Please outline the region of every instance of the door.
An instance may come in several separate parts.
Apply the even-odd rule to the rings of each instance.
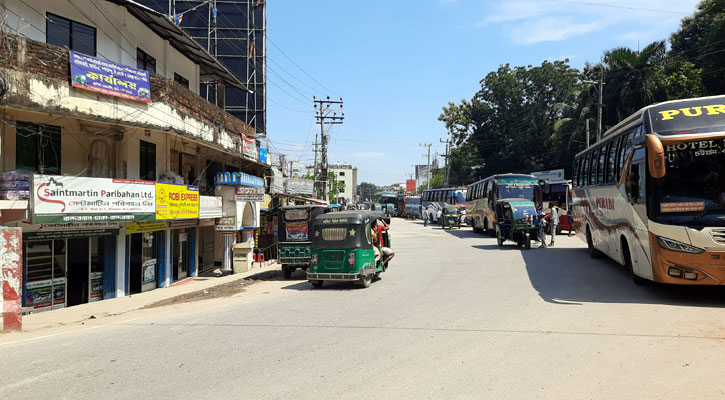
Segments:
[[[87,303],[89,298],[89,283],[90,279],[89,270],[90,251],[89,244],[89,238],[81,238],[79,239],[68,239],[67,244],[68,248],[67,255],[67,269],[66,290],[67,306],[72,306]]]

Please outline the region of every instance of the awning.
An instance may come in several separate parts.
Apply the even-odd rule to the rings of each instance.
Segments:
[[[330,206],[330,203],[326,201],[318,199],[309,198],[293,195],[281,193],[277,193],[279,194],[275,194],[275,196],[284,197],[296,201],[302,201],[318,205]]]
[[[24,220],[28,219],[28,200],[0,200],[0,225],[4,225],[8,223],[13,222]]]
[[[201,81],[218,81],[252,93],[241,81],[238,77],[190,36],[169,17],[145,6],[130,0],[106,0],[126,8],[128,12],[148,27],[163,39],[167,41],[176,49],[199,66],[200,70]]]

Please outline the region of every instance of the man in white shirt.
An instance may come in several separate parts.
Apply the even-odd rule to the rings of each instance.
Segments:
[[[550,233],[551,237],[551,241],[549,245],[554,247],[556,234],[560,218],[560,213],[556,202],[550,202],[550,217],[549,221],[551,229]]]

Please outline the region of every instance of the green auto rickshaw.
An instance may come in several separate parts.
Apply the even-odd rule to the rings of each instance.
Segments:
[[[311,253],[311,228],[314,220],[317,216],[331,211],[331,207],[315,205],[301,205],[297,206],[290,206],[280,207],[277,214],[278,222],[279,261],[281,265],[284,279],[289,279],[294,271],[298,268],[305,270],[309,268]]]
[[[447,226],[451,230],[455,225],[459,230],[461,227],[461,216],[459,211],[457,207],[453,205],[447,205],[442,209],[441,221],[441,225],[444,230]]]
[[[537,240],[540,223],[536,207],[534,202],[522,199],[503,199],[497,201],[495,205],[496,219],[496,233],[498,245],[502,246],[505,240],[509,240],[514,242],[519,246],[523,246],[527,250],[531,248],[531,240]]]
[[[311,251],[311,263],[307,275],[309,282],[316,288],[320,288],[325,281],[344,282],[355,282],[364,288],[369,287],[373,279],[385,270],[379,248],[375,250],[371,231],[376,225],[381,224],[384,218],[384,214],[380,212],[359,210],[331,213],[318,216],[314,221]],[[390,248],[390,237],[387,230],[380,230],[383,244]]]

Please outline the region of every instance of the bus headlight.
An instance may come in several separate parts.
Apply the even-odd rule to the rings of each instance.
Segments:
[[[687,253],[698,254],[704,252],[704,249],[699,248],[671,239],[659,236],[657,237],[660,247],[668,250]]]

